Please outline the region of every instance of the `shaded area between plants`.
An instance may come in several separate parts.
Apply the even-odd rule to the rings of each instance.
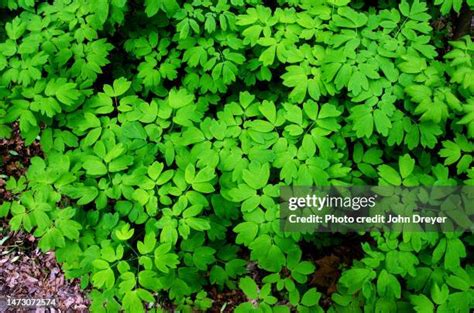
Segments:
[[[20,134],[18,123],[14,123],[11,138],[0,138],[0,202],[12,200],[12,195],[5,188],[5,184],[9,177],[13,177],[17,178],[24,174],[28,168],[31,158],[35,156],[42,156],[42,152],[38,142],[34,142],[30,145],[26,146]]]
[[[311,242],[302,242],[301,247],[305,257],[314,263],[316,270],[309,278],[308,285],[312,287],[316,287],[322,293],[321,304],[323,308],[328,309],[332,303],[331,296],[336,290],[337,283],[344,269],[351,267],[354,261],[362,259],[364,255],[362,248],[363,243],[374,244],[373,238],[367,234],[362,236],[355,234],[335,234],[330,237],[326,238],[327,234],[323,234],[320,240],[328,239],[324,244]],[[209,311],[213,313],[225,312],[230,313],[241,303],[250,301],[241,290],[219,290],[214,286],[209,286],[208,291],[210,297],[213,301],[212,307]],[[260,285],[263,278],[270,273],[258,268],[254,262],[249,262],[248,269],[249,273]],[[244,253],[244,258],[248,258],[248,255]]]

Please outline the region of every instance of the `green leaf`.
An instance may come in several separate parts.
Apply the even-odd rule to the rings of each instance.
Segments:
[[[179,8],[179,6],[176,0],[145,0],[145,10],[147,17],[151,17],[157,14],[160,9],[164,11],[169,17],[173,16]]]
[[[164,167],[163,163],[158,162],[154,162],[151,166],[148,167],[148,174],[152,180],[157,181],[163,171]]]
[[[124,241],[128,240],[133,236],[134,232],[134,228],[131,228],[130,230],[130,224],[126,223],[127,224],[124,224],[115,231],[115,234],[119,240]]]
[[[70,106],[74,104],[79,98],[81,94],[76,88],[76,84],[72,83],[65,83],[58,85],[55,94],[58,100],[63,103]]]
[[[107,167],[100,160],[96,159],[91,159],[89,160],[88,160],[83,163],[83,167],[86,171],[87,175],[96,176],[102,176],[106,174],[107,174]]]
[[[27,25],[21,18],[17,16],[10,22],[6,23],[5,29],[8,37],[13,40],[16,40],[20,38],[26,30]]]
[[[148,232],[145,236],[144,241],[142,242],[139,241],[137,244],[138,251],[142,254],[146,254],[151,253],[154,249],[157,241],[156,238],[156,234],[153,232]]]
[[[434,311],[434,305],[425,295],[421,294],[419,295],[411,295],[410,297],[410,301],[413,305],[416,312],[423,313],[433,313]]]
[[[409,154],[406,154],[399,158],[399,165],[401,177],[404,178],[408,177],[413,171],[415,164],[415,160],[411,158]]]
[[[136,312],[138,313],[145,312],[143,306],[143,305],[140,299],[139,294],[137,291],[127,291],[124,296],[122,302],[125,309],[129,312]]]
[[[433,300],[435,304],[440,305],[444,303],[445,303],[449,296],[449,290],[446,284],[443,284],[441,289],[436,282],[434,283],[431,290],[431,295]]]
[[[365,14],[356,12],[356,11],[349,7],[340,7],[337,11],[338,15],[334,16],[333,19],[336,25],[340,27],[353,28],[357,28],[362,26],[366,24],[368,20],[367,16]]]
[[[332,5],[340,7],[338,6],[344,6],[348,4],[349,2],[350,4],[350,0],[328,0],[327,2]]]
[[[264,66],[269,66],[273,64],[274,62],[276,51],[276,45],[272,45],[267,48],[260,54],[259,61],[261,61]]]
[[[399,68],[402,72],[412,74],[420,73],[421,72],[427,68],[426,60],[422,58],[410,55],[403,55],[402,58],[405,61],[398,65]]]
[[[276,108],[274,103],[270,101],[264,100],[260,106],[259,107],[260,112],[264,115],[263,116],[271,123],[275,125],[277,116],[276,112]]]
[[[148,192],[142,189],[136,189],[133,193],[132,198],[142,205],[143,206],[147,203],[150,197],[149,196]]]
[[[368,90],[369,86],[369,82],[366,75],[362,72],[362,71],[358,70],[354,72],[353,73],[348,83],[348,90],[352,92],[354,96],[356,96],[360,94],[363,90]]]
[[[57,247],[63,247],[65,246],[65,242],[64,237],[60,231],[60,230],[54,227],[50,228],[50,230],[49,228],[40,240],[38,244],[42,251],[47,251]],[[29,230],[25,224],[25,218],[23,221],[25,229]]]
[[[257,285],[253,279],[249,277],[245,277],[240,279],[239,283],[239,287],[245,294],[249,299],[258,299],[258,289]]]
[[[439,153],[440,156],[446,158],[444,164],[446,165],[450,165],[458,161],[461,156],[461,150],[459,146],[454,142],[449,140],[445,140],[447,141],[443,141],[443,149],[440,150]]]
[[[113,82],[113,94],[107,94],[112,97],[117,97],[122,95],[125,94],[130,87],[131,86],[131,82],[127,81],[124,77],[117,79]]]
[[[348,294],[353,294],[362,288],[363,283],[367,280],[372,279],[376,274],[370,269],[365,269],[361,268],[361,269],[354,268],[344,272],[339,280],[339,284],[340,284],[344,287]]]
[[[109,268],[96,272],[92,277],[92,282],[95,288],[100,288],[110,289],[114,286],[115,282],[115,276],[113,270]]]
[[[238,233],[236,240],[236,243],[241,244],[243,244],[247,246],[254,240],[258,232],[259,227],[256,223],[252,222],[248,221],[250,222],[245,222],[241,223],[234,228],[234,232]]]
[[[378,132],[384,136],[388,136],[390,130],[392,126],[392,124],[386,113],[383,111],[378,109],[374,111],[374,113],[373,118],[375,123],[375,127]]]
[[[286,68],[287,72],[280,77],[283,79],[283,85],[289,87],[294,87],[290,94],[290,98],[298,103],[302,103],[306,96],[306,92],[308,87],[308,81],[307,76],[305,71],[302,67],[296,66],[289,66]]]
[[[193,102],[194,98],[194,95],[187,93],[189,92],[185,89],[181,89],[177,90],[176,89],[172,89],[169,94],[169,98],[168,99],[170,107],[176,109],[189,105]]]
[[[256,163],[251,163],[248,169],[244,170],[242,176],[243,180],[252,188],[256,190],[263,188],[267,184],[270,174],[270,170],[268,162],[262,165]]]
[[[198,231],[202,231],[210,229],[210,225],[208,220],[200,218],[192,217],[188,218],[186,218],[186,224],[188,224],[191,228],[196,230]]]
[[[317,292],[315,288],[312,288],[307,291],[306,291],[302,297],[301,302],[302,305],[309,307],[317,305],[321,296],[321,294]]]
[[[398,172],[390,166],[383,164],[378,167],[378,172],[380,177],[388,183],[395,186],[399,186],[401,183],[401,178]]]
[[[215,261],[214,253],[217,251],[209,247],[198,247],[194,252],[193,257],[193,261],[196,267],[201,270],[207,270],[207,266]]]
[[[365,105],[358,105],[353,107],[351,111],[351,118],[354,122],[353,124],[353,128],[356,132],[356,136],[360,138],[365,137],[369,138],[372,135],[374,127],[374,118],[370,107]]]
[[[214,169],[210,167],[206,167],[198,172],[194,178],[193,181],[193,183],[202,183],[210,181],[215,178],[215,173]]]
[[[465,291],[469,289],[470,287],[469,281],[464,278],[459,277],[454,275],[452,275],[447,278],[446,283],[451,287],[456,289]]]
[[[308,275],[314,272],[315,267],[314,266],[311,262],[305,261],[304,261],[300,263],[293,269],[297,272],[306,275]]]
[[[173,253],[169,253],[171,249],[171,248],[170,244],[162,244],[156,248],[154,254],[154,263],[159,270],[164,273],[169,273],[169,270],[172,269],[176,268],[179,263],[179,259],[177,255]]]
[[[57,227],[62,233],[65,237],[71,240],[75,240],[79,239],[80,233],[79,231],[82,229],[82,225],[75,221],[67,219],[59,219],[56,223]]]

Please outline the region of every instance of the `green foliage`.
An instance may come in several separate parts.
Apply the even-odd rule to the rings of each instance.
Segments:
[[[447,14],[451,12],[453,9],[456,13],[460,13],[461,9],[463,5],[464,4],[471,8],[471,10],[474,6],[474,1],[472,0],[465,0],[467,1],[459,0],[435,0],[434,3],[435,5],[440,6],[440,10],[442,14]]]
[[[92,312],[163,312],[162,302],[170,302],[178,312],[205,311],[213,306],[208,290],[240,289],[248,300],[235,307],[235,312],[323,312],[321,292],[308,283],[316,269],[313,260],[302,250],[302,242],[315,248],[319,235],[287,234],[280,231],[278,203],[280,185],[474,185],[473,153],[474,123],[474,44],[468,35],[456,41],[437,40],[432,17],[459,11],[463,1],[382,1],[371,9],[365,2],[340,0],[272,2],[271,8],[258,1],[227,0],[215,1],[53,1],[45,2],[0,0],[0,137],[9,137],[11,123],[17,121],[27,145],[39,139],[45,158],[34,157],[25,176],[8,179],[7,186],[16,200],[0,204],[0,217],[7,217],[12,230],[23,229],[37,236],[41,250],[54,249],[68,278],[80,278],[82,287],[91,289]],[[467,312],[474,308],[474,268],[465,261],[474,241],[468,235],[451,233],[372,233],[374,244],[363,243],[364,258],[343,271],[328,312]]]

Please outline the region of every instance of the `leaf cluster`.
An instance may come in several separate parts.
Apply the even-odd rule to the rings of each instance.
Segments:
[[[0,53],[0,137],[9,137],[11,123],[17,121],[26,144],[39,140],[46,157],[33,159],[25,176],[8,179],[7,187],[17,200],[0,204],[0,217],[7,217],[13,230],[23,229],[37,236],[43,251],[54,249],[68,278],[80,278],[82,286],[91,288],[92,312],[164,312],[163,303],[170,301],[179,312],[205,311],[214,306],[208,290],[240,289],[248,300],[235,308],[235,312],[324,312],[320,291],[309,284],[316,265],[303,249],[303,243],[316,247],[321,239],[317,234],[283,233],[279,226],[279,187],[286,185],[355,185],[432,186],[473,185],[474,91],[473,41],[467,36],[452,42],[434,40],[433,16],[460,10],[462,1],[381,1],[378,7],[367,7],[363,2],[343,0],[290,0],[271,6],[257,0],[132,1],[58,0],[51,2],[0,0]],[[472,236],[450,233],[399,233],[371,234],[374,244],[363,243],[364,258],[343,271],[328,312],[466,312],[474,308],[474,266],[465,263],[468,249],[472,249]]]

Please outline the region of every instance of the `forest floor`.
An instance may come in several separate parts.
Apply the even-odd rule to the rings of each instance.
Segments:
[[[36,240],[32,235],[21,232],[13,232],[8,230],[8,223],[4,220],[0,220],[0,312],[83,312],[87,311],[89,301],[80,287],[78,280],[66,280],[57,261],[53,252],[42,253],[37,247]],[[30,159],[35,156],[42,156],[40,145],[36,142],[26,148],[23,141],[19,135],[18,126],[14,124],[14,130],[10,139],[0,139],[0,202],[14,200],[13,195],[4,189],[8,176],[17,178],[24,174],[30,163]],[[43,308],[30,309],[18,307],[7,306],[7,297],[11,299],[52,299],[56,300],[56,306],[47,310]]]

